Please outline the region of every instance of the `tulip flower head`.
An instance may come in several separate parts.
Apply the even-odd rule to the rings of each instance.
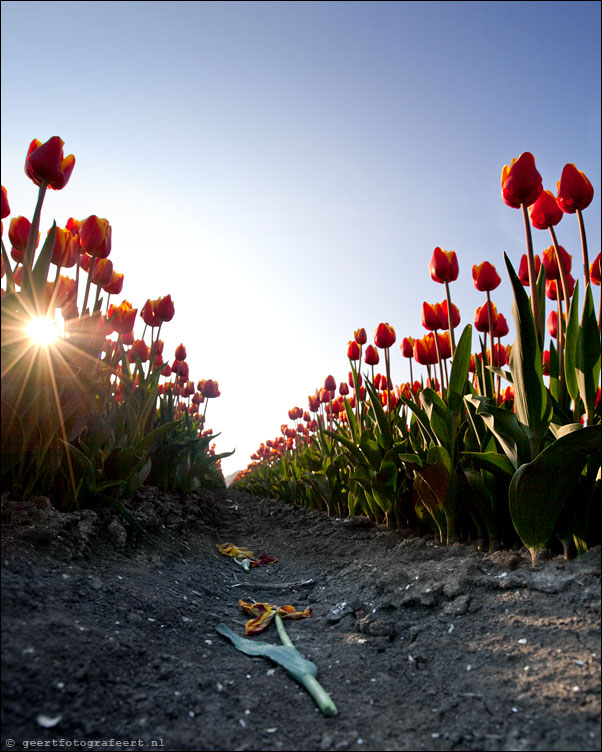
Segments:
[[[529,211],[531,222],[535,228],[543,230],[548,229],[558,224],[561,220],[563,216],[563,211],[559,206],[555,197],[550,191],[542,191],[537,201],[530,206]]]
[[[82,249],[90,256],[100,258],[104,258],[109,256],[111,250],[112,230],[108,220],[92,215],[82,221],[79,231],[79,239]]]
[[[75,158],[72,154],[65,158],[63,152],[64,141],[56,135],[44,143],[36,139],[31,142],[27,155],[25,165],[26,175],[38,186],[45,184],[53,190],[59,190],[65,187],[72,173],[75,163]]]
[[[574,164],[570,163],[565,165],[562,172],[561,179],[557,184],[557,188],[558,204],[561,210],[567,213],[574,213],[579,210],[587,208],[593,199],[594,194],[594,190],[590,182],[583,172],[578,170]]]
[[[1,185],[1,219],[7,218],[10,214],[10,208],[7,196],[7,192],[5,187]]]
[[[356,341],[353,340],[348,342],[347,356],[349,360],[356,361],[360,359],[360,347]]]
[[[13,217],[9,225],[9,239],[14,249],[24,252],[26,250],[28,238],[31,227],[30,221],[25,216],[19,216],[17,217]],[[36,248],[39,241],[39,232],[36,244]]]
[[[542,262],[545,268],[546,274],[546,280],[555,280],[560,279],[561,275],[558,266],[556,254],[554,246],[550,246],[542,252]],[[568,254],[563,246],[558,246],[558,251],[565,273],[570,273],[572,266],[572,255]]]
[[[486,260],[479,265],[473,265],[472,275],[473,277],[473,282],[477,290],[484,292],[491,291],[497,288],[501,282],[501,279],[497,273],[495,267]]]
[[[377,349],[373,345],[369,345],[366,349],[364,357],[364,360],[367,365],[373,366],[379,364],[379,357]]]
[[[336,382],[333,376],[331,375],[330,375],[326,377],[324,384],[324,388],[333,394],[336,390]]]
[[[508,324],[503,314],[498,313],[496,317],[493,332],[493,336],[499,338],[506,336],[509,332]]]
[[[374,341],[377,347],[383,349],[391,347],[395,343],[396,339],[395,329],[387,323],[380,323],[375,332]]]
[[[481,333],[489,332],[489,320],[488,305],[486,302],[484,305],[478,308],[475,312],[475,319],[474,324],[476,329]],[[497,318],[497,313],[495,305],[491,302],[491,315],[492,321],[494,328]]]
[[[119,274],[113,270],[109,284],[105,285],[103,289],[108,294],[120,294],[123,288],[124,274]]]
[[[354,337],[355,341],[358,345],[363,346],[367,341],[367,336],[365,328],[361,328],[354,331]]]
[[[597,286],[601,286],[601,255],[599,252],[597,256],[594,260],[590,266],[590,281]]]
[[[432,305],[423,301],[422,310],[422,326],[431,331],[445,328],[446,323],[441,304],[437,303]]]
[[[528,262],[528,258],[526,254],[522,254],[520,263],[517,275],[519,279],[524,286],[529,286]],[[535,278],[538,277],[541,266],[541,260],[537,253],[534,257]]]
[[[535,160],[531,152],[525,152],[517,158],[513,158],[510,166],[505,165],[502,170],[501,181],[502,197],[505,203],[513,208],[520,208],[522,204],[530,206],[538,199],[543,190],[542,178],[535,165]]]
[[[402,339],[401,349],[403,357],[408,358],[408,359],[413,358],[413,351],[415,339],[411,337],[407,337]]]
[[[113,331],[123,335],[131,333],[133,329],[138,309],[133,309],[130,303],[126,299],[118,306],[110,305],[107,314],[108,323]]]
[[[451,251],[447,252],[439,247],[435,247],[432,258],[429,264],[429,270],[431,277],[435,282],[442,283],[455,281],[458,277],[459,273],[459,267],[455,251]]]
[[[178,361],[184,361],[186,358],[187,354],[185,346],[181,344],[176,348],[175,353],[175,359]]]

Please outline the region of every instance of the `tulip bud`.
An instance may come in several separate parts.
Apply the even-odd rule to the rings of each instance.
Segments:
[[[79,239],[82,249],[90,256],[101,258],[109,256],[111,249],[112,229],[108,221],[95,215],[91,215],[81,223],[79,234]]]
[[[543,191],[535,203],[531,205],[529,211],[531,222],[535,228],[543,230],[547,229],[559,223],[563,216],[563,212],[559,206],[555,197],[550,191]]]
[[[366,349],[364,357],[365,364],[372,366],[377,365],[379,361],[379,357],[377,349],[373,345],[369,345]]]
[[[455,281],[458,277],[459,271],[459,267],[455,251],[448,252],[437,246],[434,250],[432,258],[429,264],[429,270],[432,280],[441,283]]]
[[[561,179],[557,184],[558,205],[560,206],[561,210],[567,213],[574,213],[578,210],[582,210],[588,207],[593,199],[594,194],[594,190],[590,182],[583,172],[578,170],[574,164],[570,163],[563,168]]]
[[[472,272],[474,286],[480,291],[491,291],[497,288],[501,282],[501,279],[497,273],[494,266],[485,260],[479,265],[474,265]]]
[[[44,183],[54,190],[59,190],[65,187],[72,173],[75,163],[75,158],[72,154],[65,158],[63,154],[64,141],[57,136],[53,136],[45,144],[36,139],[31,142],[26,159],[25,170],[28,177],[38,186]]]
[[[529,206],[538,199],[543,190],[542,178],[536,168],[533,155],[529,152],[525,152],[516,159],[512,159],[510,166],[505,165],[502,171],[501,181],[502,197],[505,203],[514,208],[520,208],[522,204]]]
[[[415,339],[411,337],[407,337],[402,339],[401,349],[403,357],[407,358],[409,359],[413,357],[413,351]]]
[[[395,331],[391,325],[387,323],[382,323],[378,325],[375,334],[374,341],[377,347],[384,349],[391,347],[395,343],[396,339]]]
[[[520,263],[517,275],[519,279],[524,286],[529,286],[528,262],[528,258],[526,254],[522,254]],[[537,279],[541,266],[541,260],[537,253],[534,257],[535,278]]]
[[[356,343],[361,346],[367,343],[367,339],[366,329],[362,328],[354,331],[354,338]]]
[[[175,353],[175,359],[179,361],[183,361],[186,359],[186,355],[187,355],[186,349],[183,344],[181,344],[176,348]]]
[[[10,207],[8,201],[6,188],[3,186],[1,186],[1,219],[3,219],[10,215]]]
[[[554,280],[562,278],[559,271],[556,254],[554,246],[550,246],[542,252],[542,262],[545,268],[547,280]],[[570,273],[572,266],[572,255],[568,254],[563,246],[558,246],[558,250],[561,262],[565,273]]]

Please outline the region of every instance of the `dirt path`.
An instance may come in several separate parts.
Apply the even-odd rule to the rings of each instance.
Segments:
[[[600,750],[600,548],[571,563],[557,559],[531,571],[527,552],[480,553],[466,546],[441,547],[420,538],[393,533],[355,519],[342,521],[270,500],[258,500],[239,493],[192,496],[184,502],[146,490],[130,506],[150,532],[144,541],[130,534],[107,513],[60,516],[41,501],[29,506],[3,501],[3,714],[2,749],[22,749],[28,741],[47,742],[47,747],[115,749],[254,750]],[[245,618],[238,605],[238,597],[313,609],[312,618],[284,623],[301,653],[318,664],[320,681],[338,706],[338,717],[322,717],[308,694],[283,672],[264,659],[244,656],[214,630],[221,621],[243,635]],[[280,557],[276,564],[246,572],[218,553],[215,544],[231,542]],[[278,642],[273,624],[260,639]]]

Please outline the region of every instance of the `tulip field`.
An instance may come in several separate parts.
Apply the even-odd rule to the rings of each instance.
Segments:
[[[409,361],[410,381],[394,386],[390,376],[390,359],[395,356],[396,332],[388,322],[378,325],[371,344],[364,328],[356,330],[346,349],[351,371],[338,382],[331,374],[308,398],[307,408],[291,407],[279,435],[260,444],[248,468],[235,479],[236,487],[257,495],[295,502],[339,516],[364,515],[379,523],[429,532],[442,542],[473,541],[490,550],[522,543],[530,550],[534,563],[546,545],[561,546],[566,558],[600,542],[601,407],[600,402],[600,252],[590,264],[583,213],[595,195],[587,176],[572,164],[565,165],[555,194],[544,189],[533,155],[526,152],[503,168],[501,182],[502,201],[522,213],[527,251],[519,261],[504,256],[503,267],[513,286],[516,338],[513,344],[501,343],[510,330],[504,316],[497,311],[491,296],[502,280],[494,265],[486,261],[472,268],[473,285],[484,294],[483,304],[458,336],[460,311],[452,301],[451,285],[460,275],[457,253],[436,247],[428,266],[432,281],[445,286],[445,299],[440,303],[423,303],[422,326],[428,331],[420,340],[405,336],[400,343],[401,356]],[[556,237],[555,227],[566,214],[580,223],[582,273]],[[551,245],[539,256],[534,253],[531,226],[550,232]],[[413,379],[412,361],[426,368],[427,378]],[[546,318],[546,299],[552,302]],[[592,285],[598,287],[595,303]]]
[[[460,309],[452,302],[452,286],[460,271],[457,253],[437,247],[425,264],[434,283],[445,286],[443,301],[423,304],[422,323],[427,333],[421,338],[403,337],[398,352],[396,330],[388,323],[380,323],[370,344],[365,329],[357,329],[348,344],[349,374],[338,381],[330,374],[308,399],[307,408],[292,407],[278,437],[262,442],[247,469],[234,480],[237,487],[250,493],[298,503],[339,516],[366,516],[379,523],[432,533],[442,542],[473,541],[490,550],[523,542],[535,559],[547,545],[562,545],[567,557],[600,541],[600,252],[590,264],[583,213],[595,194],[587,177],[572,164],[565,165],[555,194],[544,189],[532,155],[526,152],[502,169],[502,201],[522,214],[527,248],[522,260],[505,257],[496,266],[486,260],[471,269],[475,287],[485,295],[472,324],[460,329]],[[33,139],[25,159],[25,174],[39,189],[32,220],[11,213],[8,192],[2,185],[2,220],[9,218],[10,253],[2,241],[2,490],[23,501],[44,493],[60,509],[69,510],[109,503],[136,525],[122,503],[144,485],[184,494],[197,489],[224,485],[220,464],[206,420],[208,401],[221,396],[216,380],[191,381],[183,343],[168,358],[159,335],[176,312],[170,295],[145,302],[139,311],[129,301],[111,302],[123,289],[124,277],[112,267],[110,222],[95,215],[50,228],[40,248],[40,215],[46,191],[65,189],[75,165],[74,155],[64,156],[62,139],[55,136],[44,143]],[[514,294],[515,342],[502,343],[510,328],[492,298],[503,273],[509,276]],[[554,229],[565,216],[580,225],[580,263],[560,245]],[[408,360],[409,382],[392,384],[390,363],[393,356]],[[531,227],[550,231],[551,245],[539,256],[534,253]],[[145,326],[139,339],[133,335],[139,317]],[[426,368],[426,377],[414,378],[413,366]]]
[[[62,139],[56,136],[44,143],[33,139],[25,159],[25,174],[39,189],[33,219],[11,214],[7,190],[2,186],[2,221],[11,216],[8,232],[10,255],[2,239],[2,380],[2,491],[21,501],[43,494],[64,511],[109,503],[136,524],[121,503],[144,484],[183,494],[201,487],[223,486],[219,455],[215,454],[212,431],[205,428],[208,401],[221,396],[216,380],[202,379],[195,384],[190,378],[184,344],[176,348],[173,361],[163,351],[161,328],[173,318],[175,310],[170,295],[145,302],[139,312],[126,300],[114,305],[110,297],[121,294],[125,277],[112,267],[110,222],[93,214],[81,221],[70,217],[63,229],[54,223],[38,250],[40,215],[46,191],[65,189],[75,165],[74,155],[64,156]],[[139,315],[145,325],[140,339],[132,334]]]

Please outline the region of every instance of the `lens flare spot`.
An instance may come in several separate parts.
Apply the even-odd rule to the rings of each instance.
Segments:
[[[59,331],[56,322],[47,318],[37,318],[31,320],[27,326],[27,334],[34,344],[41,346],[47,346],[53,343],[59,335]]]

